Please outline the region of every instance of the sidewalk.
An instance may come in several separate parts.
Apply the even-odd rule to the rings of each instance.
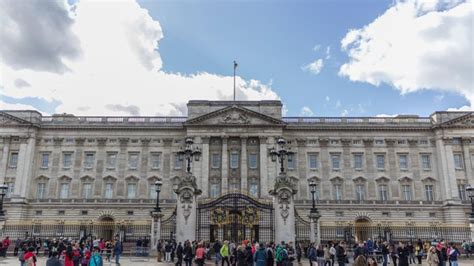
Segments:
[[[121,266],[158,266],[156,265],[163,266],[170,266],[175,264],[162,262],[160,263],[156,262],[156,258],[130,257],[122,257],[120,263],[121,261]],[[0,257],[0,265],[19,266],[20,264],[17,258],[9,258],[5,259]],[[459,266],[474,266],[474,257],[469,260],[464,259],[459,261]],[[40,257],[36,265],[39,266],[46,266],[46,258]],[[112,262],[105,262],[103,266],[116,266],[116,264]],[[309,266],[309,262],[307,260],[303,260],[301,265],[305,266]],[[214,266],[213,261],[206,261],[206,266]],[[298,266],[298,263],[294,262],[292,266]],[[425,262],[421,265],[423,266],[427,265]]]

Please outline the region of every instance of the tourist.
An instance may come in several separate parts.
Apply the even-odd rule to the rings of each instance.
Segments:
[[[101,266],[103,265],[103,261],[101,255],[100,251],[99,253],[99,248],[95,247],[92,255],[89,262],[89,266]]]
[[[422,259],[424,255],[423,245],[421,241],[422,240],[419,240],[415,247],[415,256],[417,257],[418,263],[419,264],[421,265],[422,263]]]
[[[10,245],[10,240],[8,235],[2,242],[1,255],[2,256],[5,258],[7,254],[8,249]]]
[[[115,259],[115,263],[120,266],[120,257],[123,251],[123,247],[121,242],[119,238],[117,237],[116,237],[114,246],[113,251]]]
[[[339,266],[345,266],[345,264],[347,260],[347,254],[345,248],[345,242],[341,241],[337,247],[336,248],[336,256]]]
[[[55,250],[51,255],[51,257],[47,260],[46,265],[47,266],[62,266],[62,264],[58,257],[58,254]]]
[[[222,257],[220,253],[222,246],[219,241],[220,240],[216,240],[213,245],[213,247],[212,247],[215,254],[215,265],[218,266],[220,262]]]
[[[68,244],[62,254],[62,255],[64,262],[64,266],[74,266],[73,259],[73,250],[71,245],[69,244]]]
[[[405,246],[403,242],[399,242],[399,246],[397,249],[397,254],[399,261],[399,266],[409,266],[409,251],[407,247]]]
[[[398,257],[397,252],[397,248],[394,243],[390,244],[389,253],[390,251],[390,256],[394,265],[395,266],[397,266]]]
[[[331,266],[334,266],[336,255],[336,251],[334,243],[331,243],[330,246],[329,253],[330,251],[331,261]]]
[[[224,243],[220,249],[220,255],[222,258],[222,264],[220,265],[224,266],[225,261],[226,262],[228,266],[230,266],[229,259],[229,254],[230,256],[229,249],[228,241],[224,241]]]
[[[471,248],[469,242],[466,240],[464,240],[461,246],[464,251],[464,254],[465,252],[467,258],[469,258]]]
[[[298,264],[302,263],[301,262],[302,252],[302,248],[300,243],[298,242],[297,241],[295,252],[296,252],[296,256]]]
[[[20,248],[19,247],[18,258],[20,262],[20,266],[24,266],[25,264],[25,260],[24,255],[26,254],[27,250],[26,242],[25,244],[24,242]]]
[[[367,264],[367,262],[364,255],[363,254],[359,254],[355,259],[353,265],[354,266],[366,266]]]
[[[24,266],[36,266],[37,256],[36,258],[35,252],[34,254],[35,248],[31,246],[30,246],[24,256]]]
[[[318,257],[317,256],[317,251],[314,245],[315,244],[310,244],[309,248],[307,252],[308,254],[308,258],[310,265],[311,266],[315,263],[317,264]]]
[[[171,255],[172,247],[171,243],[167,241],[164,248],[165,250],[165,261],[167,262],[171,262]]]
[[[20,240],[22,239],[18,238],[17,239],[15,242],[14,252],[13,256],[16,256],[14,257],[18,256],[18,252],[21,246],[22,241]]]
[[[406,247],[408,249],[409,255],[409,263],[412,264],[412,263],[414,264],[416,263],[415,256],[415,248],[412,243],[411,240]]]
[[[451,248],[448,254],[449,260],[451,266],[458,266],[458,258],[460,255],[460,253],[456,246],[457,245],[453,243],[451,246]]]
[[[266,243],[266,266],[273,266],[274,264],[274,258],[273,243]]]
[[[361,241],[360,241],[354,251],[354,253],[353,257],[354,261],[355,261],[357,257],[361,255],[365,256],[365,252],[366,254],[364,243]]]
[[[378,265],[376,260],[372,257],[369,257],[368,260],[368,266],[376,266]]]
[[[444,241],[440,241],[436,246],[436,250],[438,257],[439,262],[438,265],[441,266],[445,266],[448,259],[447,250]]]
[[[248,241],[244,241],[245,249],[244,253],[245,257],[246,264],[249,265],[253,265],[253,259],[252,246]]]
[[[136,242],[136,256],[141,256],[142,254],[142,241],[141,237],[137,239]]]
[[[435,247],[433,246],[434,247],[430,247],[429,251],[427,252],[427,256],[426,260],[428,265],[431,266],[438,266],[439,264],[439,258]]]
[[[264,245],[259,245],[259,246],[254,255],[254,261],[256,265],[257,266],[266,266],[266,261],[267,257],[265,247]]]
[[[328,265],[331,266],[331,258],[330,249],[327,243],[326,246],[325,244],[323,250],[324,256],[323,254],[324,260],[323,266],[324,264],[324,266]]]
[[[177,260],[176,266],[182,266],[183,256],[183,248],[181,244],[181,242],[179,242],[179,243],[176,250]]]
[[[387,266],[388,265],[388,261],[389,249],[387,245],[388,245],[387,242],[383,242],[380,247],[381,252],[383,260],[383,266]]]
[[[205,249],[202,242],[200,242],[197,246],[195,260],[197,265],[199,266],[203,266],[205,261],[205,253],[206,255]]]
[[[107,241],[105,245],[106,255],[106,261],[109,262],[110,262],[111,255],[113,247],[113,243],[112,245],[111,241]]]
[[[185,243],[184,252],[184,257],[185,265],[188,266],[192,266],[192,262],[193,258],[192,251],[191,243],[187,240]]]
[[[236,257],[236,265],[239,266],[245,266],[247,265],[245,253],[245,244],[244,244],[237,246]]]
[[[156,245],[157,251],[157,262],[161,262],[161,260],[162,254],[161,254],[163,246],[162,244],[162,240],[158,240],[157,247]]]

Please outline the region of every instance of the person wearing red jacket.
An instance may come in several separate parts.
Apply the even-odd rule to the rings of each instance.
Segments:
[[[3,246],[2,253],[3,257],[6,257],[8,248],[9,248],[10,244],[10,240],[8,236],[2,241]]]
[[[34,254],[35,248],[33,247],[29,247],[27,253],[25,253],[24,258],[24,265],[27,266],[36,266],[36,261],[37,261],[35,253]]]

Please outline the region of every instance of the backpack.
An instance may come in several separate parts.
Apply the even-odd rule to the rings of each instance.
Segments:
[[[288,258],[288,253],[286,249],[282,249],[281,253],[282,251],[282,260],[288,260],[289,256]]]
[[[266,250],[267,255],[267,259],[273,259],[273,250],[272,252],[271,248],[267,248],[267,252]]]

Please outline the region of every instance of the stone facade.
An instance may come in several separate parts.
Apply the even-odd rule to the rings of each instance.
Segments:
[[[6,202],[7,222],[41,220],[99,220],[105,217],[119,221],[149,221],[154,204],[154,181],[162,178],[163,184],[160,197],[165,219],[176,206],[176,195],[173,191],[173,179],[185,176],[185,162],[176,155],[189,135],[202,152],[199,160],[192,161],[192,171],[201,192],[197,199],[216,197],[231,190],[238,190],[255,197],[271,200],[270,192],[279,173],[279,165],[268,156],[270,149],[276,147],[276,138],[284,137],[294,154],[285,166],[288,175],[296,179],[294,204],[301,217],[307,217],[311,206],[311,197],[308,186],[309,180],[317,183],[318,207],[321,213],[321,223],[353,222],[362,218],[374,222],[404,223],[408,221],[423,224],[434,222],[467,225],[470,206],[462,186],[474,183],[474,114],[467,112],[435,112],[430,117],[404,116],[389,118],[365,117],[360,118],[282,117],[282,103],[277,101],[189,101],[187,117],[83,117],[65,114],[46,117],[34,111],[0,111],[0,181],[8,184],[10,188]]]

